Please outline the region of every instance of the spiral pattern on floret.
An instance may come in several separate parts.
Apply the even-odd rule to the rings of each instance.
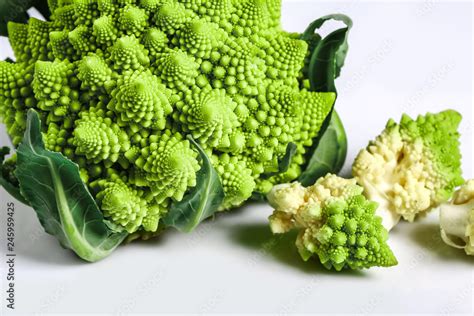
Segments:
[[[117,161],[121,152],[127,151],[130,147],[130,141],[127,134],[116,124],[112,122],[109,118],[103,118],[98,112],[83,112],[80,119],[75,122],[75,128],[73,134],[72,144],[76,147],[75,153],[81,155],[85,155],[88,160],[94,163],[98,163],[102,161],[108,166]]]
[[[388,234],[381,223],[381,218],[375,215],[377,203],[367,200],[362,194],[363,188],[357,185],[355,179],[344,179],[330,174],[321,178],[312,186],[304,188],[298,183],[281,185],[275,187],[269,197],[271,205],[275,207],[275,211],[269,219],[272,230],[277,233],[287,232],[293,228],[299,229],[296,245],[303,259],[307,260],[315,254],[326,268],[340,270],[345,268],[356,269],[369,268],[373,266],[387,267],[398,263],[387,244]]]
[[[225,208],[237,205],[248,197],[250,190],[259,190],[282,178],[272,177],[262,186],[261,174],[274,171],[289,142],[301,142],[286,177],[297,175],[307,146],[320,128],[319,121],[310,127],[305,116],[321,120],[334,101],[313,92],[300,93],[299,82],[303,44],[292,35],[278,30],[278,22],[271,19],[279,17],[280,5],[278,0],[265,1],[257,0],[234,1],[230,0],[69,0],[65,1],[50,1],[51,22],[31,18],[28,24],[8,23],[10,39],[17,63],[0,62],[0,115],[15,145],[20,142],[24,132],[27,108],[35,108],[43,122],[45,144],[48,149],[62,153],[79,165],[80,175],[88,183],[108,179],[112,170],[117,171],[125,184],[134,190],[139,186],[149,210],[137,229],[141,232],[147,230],[155,232],[160,218],[172,198],[179,199],[194,185],[198,165],[195,152],[177,134],[190,134],[219,162],[228,196]],[[113,132],[118,127],[126,135],[130,144],[119,150]],[[184,170],[176,170],[178,156],[183,158]],[[98,116],[102,118],[85,119],[88,114]],[[237,187],[240,182],[245,188]]]
[[[166,122],[166,116],[172,112],[172,108],[167,95],[169,93],[163,85],[149,72],[137,71],[125,74],[118,82],[117,87],[111,92],[112,98],[107,108],[113,111],[120,117],[120,124],[124,125],[128,122],[136,123],[147,128],[164,129]]]
[[[174,116],[175,120],[181,122],[186,131],[190,131],[194,138],[198,140],[206,147],[217,147],[226,148],[230,146],[230,135],[233,129],[239,125],[237,118],[233,112],[236,105],[231,98],[226,95],[224,90],[217,90],[207,89],[203,90],[195,89],[182,102],[178,102],[176,106],[179,111]]]
[[[196,185],[196,173],[200,168],[197,158],[197,153],[191,149],[189,141],[183,140],[180,134],[171,134],[168,130],[164,134],[154,137],[150,137],[150,143],[140,151],[138,157],[128,156],[137,167],[146,171],[145,177],[156,201],[160,203],[167,198],[172,198],[178,202],[182,199],[188,187],[192,187]]]

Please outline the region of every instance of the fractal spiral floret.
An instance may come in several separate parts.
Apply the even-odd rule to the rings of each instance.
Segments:
[[[188,139],[191,135],[209,157],[221,180],[225,197],[220,209],[228,209],[239,205],[250,198],[253,192],[266,193],[276,183],[296,180],[307,160],[306,155],[334,103],[335,93],[311,92],[304,87],[303,69],[309,53],[307,43],[294,34],[283,31],[279,23],[281,2],[277,0],[207,0],[48,0],[52,15],[49,22],[31,18],[27,24],[11,22],[7,27],[16,62],[0,61],[0,114],[14,145],[20,144],[26,125],[26,114],[29,109],[35,109],[41,117],[43,138],[46,149],[61,153],[79,166],[80,174],[107,219],[130,232],[155,232],[170,203],[181,200],[197,183],[196,176],[201,167],[198,152]],[[262,177],[274,171],[290,143],[296,144],[296,153],[285,173]]]

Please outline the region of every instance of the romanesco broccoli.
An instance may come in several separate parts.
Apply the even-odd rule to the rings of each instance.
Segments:
[[[296,35],[282,31],[279,20],[282,1],[245,0],[241,1],[221,0],[53,0],[48,2],[52,14],[49,22],[31,18],[27,24],[9,22],[9,37],[17,62],[0,61],[0,115],[14,144],[18,146],[23,136],[27,109],[36,109],[43,123],[42,130],[46,148],[61,153],[79,165],[81,177],[91,189],[106,218],[130,232],[155,232],[168,204],[182,199],[185,192],[196,184],[196,173],[200,168],[196,152],[185,138],[191,134],[208,154],[221,178],[225,193],[222,210],[237,206],[249,198],[254,191],[265,192],[275,183],[297,179],[305,160],[305,155],[333,106],[336,94],[309,92],[302,83],[304,64],[308,54],[308,45]],[[260,178],[262,174],[274,170],[290,142],[297,144],[297,152],[287,172],[269,179]]]
[[[284,233],[294,228],[299,231],[296,244],[302,259],[307,260],[314,255],[318,256],[322,264],[328,269],[333,268],[339,271],[344,268],[357,269],[379,266],[386,267],[396,265],[397,261],[387,243],[388,233],[382,225],[382,219],[374,214],[378,204],[368,200],[362,195],[364,189],[357,184],[355,179],[344,179],[332,174],[328,174],[309,187],[305,188],[298,182],[276,185],[268,195],[269,204],[275,209],[269,219],[271,228],[274,233]]]

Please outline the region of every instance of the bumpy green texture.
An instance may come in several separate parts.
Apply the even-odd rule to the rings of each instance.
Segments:
[[[456,187],[463,183],[459,145],[459,134],[457,130],[462,116],[454,110],[447,110],[436,114],[429,113],[414,120],[404,114],[399,124],[391,120],[387,124],[385,130],[363,150],[358,155],[353,166],[353,175],[364,188],[368,198],[379,202],[384,205],[380,210],[388,215],[379,215],[394,220],[401,216],[408,221],[413,221],[417,215],[423,214],[445,202],[451,197]]]
[[[309,46],[296,35],[282,31],[279,21],[281,1],[246,0],[242,1],[222,0],[139,0],[69,0],[65,1],[50,1],[51,15],[50,21],[30,19],[28,24],[9,23],[9,36],[16,59],[16,63],[0,62],[0,117],[6,125],[14,145],[18,145],[23,135],[27,110],[34,107],[43,122],[42,131],[46,148],[61,153],[79,165],[81,176],[93,193],[106,218],[130,232],[155,232],[167,205],[182,198],[196,183],[196,174],[200,167],[197,153],[185,138],[190,134],[205,150],[220,175],[226,196],[220,209],[229,209],[249,199],[254,191],[267,192],[276,182],[296,180],[305,162],[305,155],[334,104],[335,94],[310,92],[303,87],[303,69]],[[287,172],[264,180],[260,175],[278,170],[278,162],[285,154],[289,143],[295,143],[298,147]]]
[[[345,268],[356,269],[370,268],[374,266],[387,267],[396,265],[397,261],[387,243],[388,233],[382,225],[381,218],[375,215],[377,203],[367,200],[362,194],[363,188],[356,184],[355,179],[345,179],[329,174],[309,187],[305,188],[298,182],[276,185],[268,195],[269,202],[275,209],[269,219],[271,228],[274,233],[284,233],[296,228],[299,232],[296,243],[300,254],[305,261],[313,256],[317,256],[323,265],[328,269],[334,268],[337,272]]]

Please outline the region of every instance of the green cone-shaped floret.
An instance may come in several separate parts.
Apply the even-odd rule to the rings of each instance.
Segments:
[[[356,269],[369,268],[375,266],[386,267],[396,265],[397,261],[386,242],[389,235],[382,225],[381,218],[375,215],[377,203],[369,201],[362,195],[363,188],[357,185],[355,179],[346,180],[331,174],[319,179],[312,187],[304,188],[298,183],[278,185],[272,190],[268,198],[275,210],[270,219],[270,224],[273,232],[282,233],[294,228],[299,230],[296,244],[303,259],[307,260],[313,256],[317,256],[323,265],[329,269],[333,268],[339,271],[344,268]]]
[[[301,126],[300,136],[296,138],[302,142],[304,146],[313,146],[313,140],[318,134],[325,119],[331,110],[336,98],[336,93],[327,93],[313,92],[306,90],[301,90],[299,93],[302,104],[302,108],[304,113],[303,118],[303,122]]]
[[[136,72],[126,74],[119,80],[116,88],[112,92],[112,99],[107,108],[113,111],[120,117],[121,124],[124,125],[128,122],[136,123],[143,127],[158,129],[164,129],[166,122],[166,116],[172,112],[172,108],[168,99],[169,93],[165,87],[159,83],[158,79],[149,72],[135,71]]]
[[[83,56],[90,52],[94,52],[97,48],[93,36],[91,29],[84,26],[78,26],[68,34],[69,41],[77,52]]]
[[[200,168],[197,158],[197,153],[191,149],[189,141],[183,140],[180,134],[172,134],[168,132],[156,137],[150,137],[150,144],[141,150],[139,157],[134,162],[138,167],[146,171],[146,178],[149,182],[149,186],[159,203],[169,197],[180,202],[188,188],[196,185],[196,173]]]
[[[194,138],[199,140],[205,147],[221,147],[225,148],[230,146],[230,141],[229,137],[235,127],[239,125],[236,115],[233,112],[236,106],[232,99],[226,95],[224,90],[208,89],[194,89],[192,93],[188,94],[183,102],[176,104],[179,111],[174,114],[175,121],[180,121],[186,127],[186,131],[190,131]]]
[[[79,62],[78,66],[78,70],[77,77],[82,83],[81,87],[84,89],[89,89],[93,91],[97,91],[104,88],[111,79],[112,74],[112,70],[108,66],[102,57],[92,54],[85,57]]]
[[[37,105],[41,110],[52,112],[57,116],[65,116],[70,109],[75,111],[79,109],[80,105],[78,102],[78,95],[75,89],[78,83],[75,79],[71,78],[74,70],[74,66],[66,60],[62,61],[56,61],[52,62],[37,61],[35,65],[35,70],[33,84],[33,89],[36,99],[39,101]]]
[[[80,119],[75,122],[75,127],[73,135],[73,144],[76,148],[76,154],[85,155],[88,160],[94,163],[97,163],[106,160],[106,164],[110,165],[118,160],[120,153],[127,151],[130,147],[130,142],[126,133],[120,129],[118,125],[112,122],[110,118],[101,117],[95,114],[90,115],[86,112],[83,112]]]
[[[156,63],[157,67],[154,73],[161,78],[164,83],[169,87],[184,90],[195,85],[195,80],[198,75],[198,71],[199,65],[194,60],[194,59],[183,52],[178,50],[174,50],[168,52],[157,59]]]
[[[18,64],[0,61],[0,117],[2,122],[6,125],[8,133],[14,145],[16,145],[21,141],[25,126],[26,126],[26,117],[24,114],[26,111],[26,106],[33,106],[37,103],[32,94],[32,90],[30,87],[32,77],[27,67],[26,69],[23,64]]]
[[[202,4],[195,0],[189,0],[185,2],[190,2],[193,4],[187,4],[187,6],[195,12],[199,14],[203,19],[213,22],[217,24],[226,31],[229,32],[232,30],[232,25],[231,21],[232,13],[236,10],[232,4],[232,0],[208,0],[202,1]]]
[[[28,25],[28,32],[27,43],[29,50],[31,53],[31,58],[25,61],[29,63],[33,63],[37,60],[52,60],[52,54],[48,46],[49,37],[49,33],[53,30],[53,23],[49,22],[42,21],[34,18],[30,18]]]
[[[27,62],[30,57],[30,53],[28,45],[28,25],[26,24],[17,23],[13,22],[8,22],[8,29],[9,41],[17,61],[18,62]]]
[[[144,218],[149,211],[146,201],[140,196],[140,192],[126,185],[118,176],[112,180],[99,180],[96,185],[101,189],[96,196],[96,198],[105,217],[109,218],[114,223],[122,226],[130,233],[135,232],[142,224]]]
[[[43,139],[46,149],[53,151],[60,152],[64,152],[67,145],[68,140],[71,136],[71,133],[69,131],[59,124],[52,121],[48,126],[47,131],[43,135]]]
[[[113,20],[111,16],[104,15],[94,21],[93,26],[93,35],[95,36],[97,43],[106,47],[112,46],[115,42],[118,36],[118,31],[115,26]]]
[[[204,58],[206,59],[210,58],[212,51],[222,45],[222,39],[223,35],[216,24],[202,20],[194,20],[194,21],[187,23],[185,27],[178,31],[178,41],[180,48],[197,58]]]
[[[158,11],[159,7],[163,5],[163,3],[167,2],[169,0],[139,0],[139,6],[145,10],[148,14],[154,13],[154,12]]]
[[[168,39],[165,33],[156,28],[149,28],[145,33],[142,40],[144,47],[148,50],[150,58],[151,56],[154,62],[159,54],[165,51],[168,47]]]
[[[157,27],[168,35],[172,35],[186,23],[192,19],[192,11],[187,10],[184,5],[175,1],[166,1],[159,9],[157,13],[154,16],[154,21]]]
[[[212,72],[212,85],[216,88],[221,88],[225,87],[228,93],[233,95],[238,93],[247,96],[255,96],[259,94],[258,88],[264,86],[264,83],[266,67],[263,61],[257,55],[258,49],[254,46],[246,39],[233,39],[226,42],[219,50],[219,54],[212,54],[211,61],[215,63],[213,68],[210,64],[210,70],[203,69],[203,72]]]
[[[122,31],[129,35],[133,34],[138,38],[144,30],[148,25],[148,16],[145,10],[139,8],[135,6],[127,6],[121,10],[119,17],[118,22]]]
[[[218,157],[216,155],[213,160],[213,164],[220,177],[224,189],[225,195],[224,201],[220,209],[227,209],[238,206],[248,199],[250,198],[255,187],[255,182],[250,169],[246,165],[244,161],[240,161],[237,157],[234,157],[224,154]]]
[[[69,4],[58,8],[53,13],[52,17],[57,23],[61,25],[62,28],[71,30],[75,28],[76,24],[75,25],[76,17],[75,7],[73,4]]]
[[[242,37],[250,37],[255,34],[263,30],[269,29],[270,21],[270,16],[267,8],[266,1],[268,0],[243,0],[235,3],[236,7],[232,20],[235,23],[233,31],[234,35]]]
[[[97,3],[98,9],[102,16],[106,15],[110,16],[114,16],[117,14],[120,7],[116,5],[119,4],[114,0],[97,0]]]
[[[290,78],[296,78],[304,65],[305,57],[308,51],[308,46],[306,42],[301,40],[292,38],[282,34],[278,36],[270,38],[270,40],[262,39],[259,43],[259,47],[261,47],[264,52],[262,58],[264,59],[267,66],[267,75],[271,78],[284,80]]]
[[[111,59],[114,64],[114,68],[120,71],[124,71],[130,69],[136,70],[148,65],[149,63],[149,59],[146,51],[135,36],[131,35],[132,36],[124,36],[117,40],[117,41],[111,49]]]
[[[266,0],[265,3],[266,1],[267,10],[270,16],[270,20],[269,22],[271,26],[279,28],[280,27],[281,13],[281,4],[282,0]]]
[[[66,59],[73,61],[79,59],[79,55],[74,47],[71,43],[69,39],[69,31],[54,31],[49,34],[50,38],[50,42],[53,55],[55,59],[63,60]]]
[[[74,0],[73,2],[75,13],[76,20],[75,22],[76,26],[91,26],[94,20],[99,17],[100,13],[98,9],[97,2],[96,0]]]

